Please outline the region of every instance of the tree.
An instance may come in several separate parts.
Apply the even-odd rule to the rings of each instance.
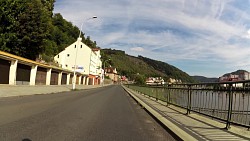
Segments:
[[[53,15],[54,6],[55,0],[41,0],[42,4],[45,9],[45,10],[49,17],[52,17]]]
[[[50,12],[46,7],[45,9],[41,0],[6,0],[6,1],[0,1],[1,11],[0,19],[1,18],[0,24],[1,26],[0,32],[1,30],[0,39],[0,49],[4,51],[8,51],[8,52],[34,60],[42,52],[44,52],[45,44],[47,38],[50,30],[51,24]],[[50,2],[45,0],[44,0],[44,2]]]
[[[16,21],[18,14],[16,11],[22,11],[19,5],[14,2],[14,1],[9,0],[3,1],[5,0],[1,0],[0,3],[0,49],[4,51],[10,52],[11,50],[10,46],[11,47],[16,44],[17,44],[17,36],[15,30],[17,29],[18,25],[18,24]]]
[[[132,74],[132,79],[134,79],[136,84],[140,85],[144,85],[146,80],[145,76],[144,76],[140,74],[134,74],[133,76]]]
[[[87,37],[83,42],[88,46],[91,48],[96,48],[96,44],[97,46],[96,41],[93,42],[90,38],[90,36],[87,36]]]
[[[34,60],[38,57],[42,56],[47,61],[52,61],[54,56],[64,49],[69,45],[73,43],[77,40],[79,33],[79,28],[73,25],[72,23],[65,20],[60,13],[55,14],[53,15],[54,4],[55,0],[0,0],[0,50],[4,51],[27,58]],[[89,36],[88,39],[84,39],[84,34],[82,34],[82,38],[85,43],[91,48],[96,47],[96,42],[91,41]]]

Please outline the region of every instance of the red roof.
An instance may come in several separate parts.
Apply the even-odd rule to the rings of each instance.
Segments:
[[[92,51],[99,51],[101,49],[99,48],[93,48]]]

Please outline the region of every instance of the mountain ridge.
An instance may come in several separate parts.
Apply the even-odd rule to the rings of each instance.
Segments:
[[[138,80],[142,82],[148,77],[163,77],[165,81],[169,80],[169,78],[181,80],[185,83],[191,83],[198,82],[195,80],[185,72],[181,70],[176,67],[165,62],[154,60],[146,57],[140,56],[137,57],[126,54],[125,51],[110,49],[102,49],[101,52],[103,62],[105,62],[105,66],[110,65],[117,68],[118,71],[120,75],[124,75],[133,80]],[[105,61],[107,60],[111,59],[110,60],[112,61]]]
[[[213,77],[215,78],[207,78],[209,77],[194,75],[196,76],[191,76],[192,78],[202,83],[207,83],[214,82],[218,82],[219,80],[220,79]]]

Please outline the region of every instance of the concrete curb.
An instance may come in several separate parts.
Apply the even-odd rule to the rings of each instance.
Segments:
[[[165,118],[165,117],[160,114],[137,97],[133,94],[133,91],[123,86],[124,90],[126,90],[132,98],[133,98],[149,112],[165,126],[174,133],[182,140],[190,141],[194,141],[198,140],[196,139],[192,136],[185,132],[185,131],[178,127],[170,121]]]
[[[50,86],[44,85],[37,85],[33,86],[27,85],[0,85],[0,98],[5,97],[21,96],[34,95],[50,94],[62,92],[68,92],[72,91],[72,85],[48,85]],[[90,89],[103,87],[110,86],[108,85],[102,86],[98,85],[77,85],[76,88],[76,90]]]

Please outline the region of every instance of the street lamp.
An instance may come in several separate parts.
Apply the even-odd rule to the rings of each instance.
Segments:
[[[82,25],[83,27],[84,21],[81,25],[81,27],[79,33],[79,37],[77,38],[80,38],[82,30]],[[97,16],[94,16],[91,18],[86,19],[86,21],[97,18]]]
[[[105,60],[103,64],[104,64],[104,71],[103,80],[103,84],[104,86],[105,74],[105,64],[106,62],[111,60],[112,59],[108,59],[106,60]]]
[[[77,54],[79,45],[82,40],[81,36],[80,38],[82,30],[82,25],[83,27],[84,21],[81,25],[81,27],[79,31],[79,36],[77,40],[76,55],[75,56],[74,69],[74,73],[73,80],[74,78],[73,82],[73,86],[72,89],[75,90],[76,84],[76,68]],[[93,18],[86,19],[86,21],[97,18],[96,16],[91,17]]]

